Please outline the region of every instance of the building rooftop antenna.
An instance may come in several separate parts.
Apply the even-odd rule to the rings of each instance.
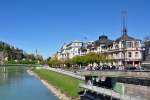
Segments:
[[[122,27],[121,31],[122,35],[126,35],[127,33],[127,11],[122,11],[121,16],[121,29]]]
[[[123,42],[123,47],[124,61],[124,65],[126,68],[126,41],[124,40],[124,36],[127,35],[127,11],[122,11],[121,16],[121,29],[122,27],[121,31],[122,35],[121,37]]]

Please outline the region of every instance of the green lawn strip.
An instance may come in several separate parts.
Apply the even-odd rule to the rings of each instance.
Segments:
[[[79,83],[80,83],[84,82],[80,80],[66,75],[59,73],[44,69],[37,69],[33,71],[38,74],[40,77],[41,78],[44,80],[45,80],[52,85],[61,90],[61,92],[62,92],[69,96],[73,98],[75,98],[79,96],[78,94],[79,90]]]

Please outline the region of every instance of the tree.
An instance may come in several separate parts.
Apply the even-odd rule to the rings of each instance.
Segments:
[[[106,54],[91,52],[87,54],[82,56],[76,56],[72,58],[72,63],[74,64],[81,65],[85,65],[97,63],[97,64],[102,63],[108,63],[112,61],[110,57],[109,58],[107,54]]]
[[[96,62],[97,62],[98,58],[97,60],[98,56],[96,53],[92,52],[88,53],[86,56],[85,54],[86,62],[92,64]]]
[[[82,56],[76,56],[72,58],[72,64],[83,65],[83,61],[84,57]]]
[[[48,61],[48,64],[52,67],[60,67],[60,66],[62,63],[63,62],[59,60],[55,57],[53,58]]]
[[[73,64],[74,68],[76,66],[80,67],[78,66],[87,66],[88,64],[92,64],[97,63],[98,64],[103,63],[107,63],[112,62],[111,58],[106,54],[91,52],[87,54],[82,56],[76,56],[71,59],[69,59],[62,61],[57,59],[57,57],[54,57],[49,60],[48,63],[51,67],[61,67],[62,64],[62,66],[65,65],[68,67],[72,66]]]
[[[74,64],[73,63],[71,59],[67,59],[67,60],[62,61],[62,65],[67,65],[64,67],[69,67],[67,68],[72,67],[70,66]]]

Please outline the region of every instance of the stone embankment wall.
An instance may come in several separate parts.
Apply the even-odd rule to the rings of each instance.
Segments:
[[[131,96],[131,97],[134,96],[141,98],[141,100],[144,100],[142,99],[146,100],[150,100],[150,95],[149,97],[150,93],[150,87],[149,86],[145,86],[130,84],[124,84],[125,90],[125,94]]]

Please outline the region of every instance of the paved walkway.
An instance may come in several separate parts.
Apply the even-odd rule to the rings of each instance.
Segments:
[[[76,73],[69,71],[64,70],[57,68],[53,68],[49,67],[47,68],[43,68],[45,69],[53,71],[67,75],[81,80],[84,80],[85,78]]]

